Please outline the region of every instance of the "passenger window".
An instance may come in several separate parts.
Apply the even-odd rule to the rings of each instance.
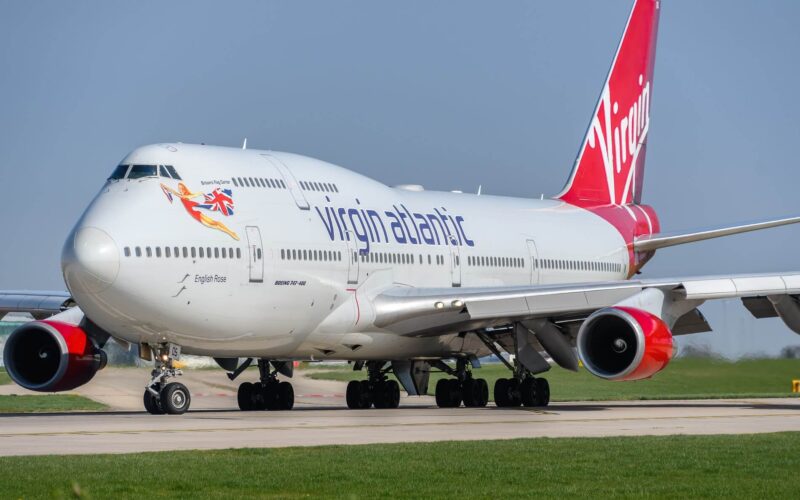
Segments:
[[[171,256],[171,248],[169,247],[165,247],[164,250],[165,254],[165,258],[170,258]]]
[[[148,258],[152,257],[152,251],[151,247],[147,246],[145,250],[146,250],[146,255]]]
[[[191,247],[191,255],[192,259],[196,258],[196,249],[195,247]]]
[[[125,257],[129,257],[131,256],[131,252],[130,247],[125,247],[124,249],[124,253]]]
[[[182,179],[178,174],[173,166],[169,165],[165,165],[164,167],[172,178],[178,180],[182,180]]]
[[[141,257],[142,255],[141,247],[136,246],[135,251],[136,257]]]
[[[256,252],[258,261],[259,260],[262,260],[262,249],[258,248]]]
[[[198,254],[199,258],[204,258],[204,249],[203,247],[199,247],[198,250]]]
[[[117,180],[124,179],[130,165],[118,165],[114,170],[108,180]]]
[[[241,250],[242,249],[238,248],[236,250],[236,257],[237,259],[241,259]]]
[[[177,258],[181,257],[180,256],[179,247],[174,247],[174,256]]]
[[[155,247],[155,254],[157,258],[160,258],[161,256],[161,247],[157,247],[159,246]]]
[[[182,251],[183,257],[184,258],[188,258],[188,251],[187,247],[183,247]]]
[[[155,165],[132,165],[132,166],[128,175],[128,179],[136,179],[148,177],[157,177],[157,169]]]
[[[207,247],[207,252],[206,254],[208,258],[212,258],[212,249],[211,247]]]
[[[220,256],[220,252],[218,247],[216,248],[214,248],[214,257],[218,259]]]

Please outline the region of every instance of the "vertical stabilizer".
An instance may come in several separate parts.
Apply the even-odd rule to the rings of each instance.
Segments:
[[[653,88],[653,78],[660,0],[635,0],[628,22],[588,129],[566,187],[557,197],[569,203],[584,207],[607,205],[624,205],[640,202],[642,187],[647,139],[650,121],[650,105]]]

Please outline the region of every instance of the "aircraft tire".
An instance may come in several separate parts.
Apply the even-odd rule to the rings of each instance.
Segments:
[[[288,382],[280,382],[277,387],[277,393],[278,405],[280,410],[292,410],[294,403],[294,392],[292,384]]]
[[[155,415],[164,414],[165,412],[161,407],[158,400],[150,391],[146,389],[143,396],[143,401],[145,410],[149,413]]]
[[[239,387],[237,393],[237,400],[240,410],[245,411],[249,411],[253,409],[253,396],[254,384],[247,382],[243,382]]]
[[[531,407],[538,406],[536,378],[525,378],[520,385],[521,402],[526,407]]]
[[[189,409],[191,401],[191,396],[187,387],[179,382],[174,382],[166,385],[160,392],[160,406],[167,414],[178,415],[185,413]]]
[[[545,407],[549,405],[550,399],[550,390],[549,383],[547,379],[541,378],[536,378],[536,406]]]

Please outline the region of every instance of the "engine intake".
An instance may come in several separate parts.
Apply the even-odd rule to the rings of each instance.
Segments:
[[[667,325],[658,317],[650,313],[639,309],[627,307],[612,307],[599,310],[590,316],[580,328],[577,339],[578,354],[587,370],[598,377],[615,381],[628,381],[648,378],[666,367],[673,355],[674,349],[672,335]]]
[[[54,392],[71,390],[90,381],[98,371],[104,367],[107,359],[104,351],[98,348],[93,341],[81,327],[60,322],[43,320],[26,323],[15,330],[6,341],[3,355],[5,367],[10,377],[19,385],[30,390],[44,392]]]

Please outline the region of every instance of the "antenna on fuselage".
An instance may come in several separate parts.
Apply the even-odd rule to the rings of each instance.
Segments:
[[[247,138],[245,137],[243,141],[242,148],[244,150],[248,149],[247,148]]]
[[[478,189],[477,190],[477,196],[480,196],[482,191],[482,185],[479,185]]]

